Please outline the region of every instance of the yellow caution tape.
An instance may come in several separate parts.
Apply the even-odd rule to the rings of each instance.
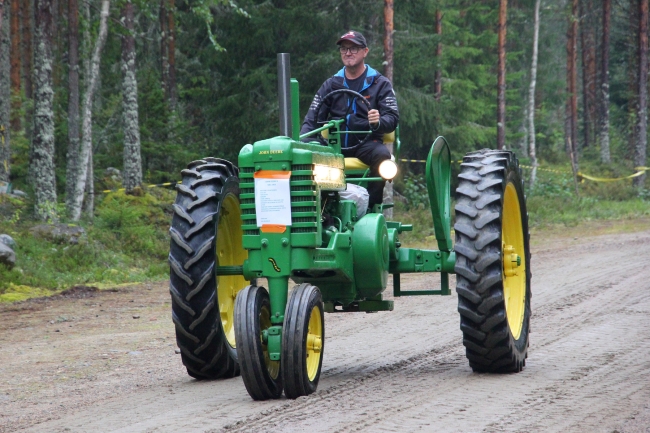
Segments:
[[[650,167],[641,166],[633,168],[637,171],[634,174],[627,176],[615,178],[603,178],[592,176],[580,172],[576,173],[579,178],[597,182],[611,182],[634,178],[640,176],[646,171],[650,171]],[[545,171],[563,174],[570,174],[573,172],[566,170],[560,170],[537,167],[537,170],[541,171]],[[175,182],[170,182],[159,184],[146,185],[147,188],[166,187],[181,183],[181,181]],[[426,163],[426,160],[404,159],[399,159],[400,162],[421,163]],[[104,194],[113,192],[124,191],[125,187],[120,189],[110,190],[102,190]],[[519,166],[523,168],[532,169],[534,166],[523,165]],[[460,163],[463,161],[454,161]]]
[[[635,172],[632,175],[614,178],[605,178],[588,175],[581,172],[577,172],[577,176],[582,180],[584,179],[596,182],[612,182],[634,178],[643,175],[646,171],[650,171],[650,167],[640,166],[634,168]],[[538,166],[536,170],[564,174],[572,174],[572,172],[568,170],[560,170],[544,168]],[[426,160],[404,159],[398,159],[402,162],[419,163],[426,163]],[[520,165],[520,167],[528,169],[533,169],[533,166],[525,165]],[[457,163],[461,163],[463,161],[456,161]]]
[[[641,170],[631,175],[615,178],[601,178],[588,175],[578,172],[577,175],[580,179],[581,178],[597,182],[611,182],[634,178],[644,174],[645,170]]]

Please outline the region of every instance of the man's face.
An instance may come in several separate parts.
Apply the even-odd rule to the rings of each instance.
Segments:
[[[353,68],[359,65],[363,64],[369,50],[367,47],[363,48],[349,41],[345,41],[340,44],[341,59],[345,67]],[[353,53],[354,50],[357,53]]]

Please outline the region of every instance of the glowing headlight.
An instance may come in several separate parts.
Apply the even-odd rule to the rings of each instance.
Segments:
[[[387,180],[392,180],[396,176],[397,172],[397,164],[392,160],[384,160],[380,165],[378,169],[381,177]]]
[[[337,182],[341,181],[342,173],[341,169],[337,168],[319,165],[314,165],[314,180],[317,182]]]

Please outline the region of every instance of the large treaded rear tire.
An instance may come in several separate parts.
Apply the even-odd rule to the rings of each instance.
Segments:
[[[229,232],[241,229],[241,219],[236,227],[239,214],[239,188],[238,169],[230,162],[215,158],[205,158],[189,164],[187,169],[182,171],[182,184],[176,185],[177,197],[173,207],[174,213],[170,230],[170,290],[172,301],[172,319],[175,325],[177,344],[181,352],[182,361],[189,375],[197,379],[210,379],[234,377],[240,373],[234,341],[234,326],[225,322],[231,311],[220,312],[223,294],[219,294],[216,289],[234,292],[225,294],[226,298],[232,297],[232,304],[234,308],[235,284],[239,290],[247,284],[242,277],[218,277],[215,270],[218,265],[217,251],[219,235],[224,237],[226,247],[234,240],[237,251],[225,251],[229,261],[240,260],[244,251]],[[230,226],[223,233],[219,233],[218,227],[223,224]],[[228,335],[224,330],[224,324],[233,328]]]
[[[525,364],[529,342],[528,338],[531,309],[529,232],[522,176],[516,157],[509,151],[482,150],[467,154],[462,162],[457,193],[455,230],[456,234],[455,252],[457,258],[455,268],[457,278],[458,310],[461,316],[460,327],[463,333],[463,341],[470,366],[475,372],[520,372]],[[516,255],[508,254],[507,242],[520,244]],[[518,256],[521,262],[518,266],[511,258]],[[514,232],[517,242],[510,241]],[[513,270],[518,273],[508,279]]]

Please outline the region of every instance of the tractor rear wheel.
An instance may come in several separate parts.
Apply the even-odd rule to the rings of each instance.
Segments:
[[[514,154],[507,151],[483,150],[467,154],[462,162],[457,193],[455,233],[457,238],[455,243],[458,305],[461,320],[460,327],[463,333],[463,342],[471,368],[477,372],[520,372],[525,364],[529,342],[531,306],[529,233],[528,222],[521,170]]]
[[[218,276],[216,270],[218,266],[241,266],[248,255],[242,244],[241,217],[239,202],[239,182],[237,168],[228,161],[214,158],[206,158],[190,163],[182,173],[182,183],[176,186],[177,197],[173,207],[174,213],[170,230],[171,241],[169,258],[170,266],[170,289],[172,301],[172,317],[176,330],[176,340],[189,375],[197,379],[211,379],[236,376],[239,372],[236,350],[234,326],[234,303],[237,292],[248,284],[242,276]]]
[[[263,337],[264,331],[271,327],[271,310],[269,294],[263,287],[249,286],[240,291],[236,299],[235,310],[235,329],[237,344],[237,352],[241,370],[241,374],[247,391],[254,400],[264,400],[281,397],[282,392],[282,382],[280,374],[280,361],[270,361],[268,349]]]
[[[282,356],[281,367],[285,394],[287,398],[293,399],[311,394],[316,390],[320,376],[322,365],[324,342],[324,310],[321,292],[318,287],[304,283],[294,287],[287,305],[282,334]]]

